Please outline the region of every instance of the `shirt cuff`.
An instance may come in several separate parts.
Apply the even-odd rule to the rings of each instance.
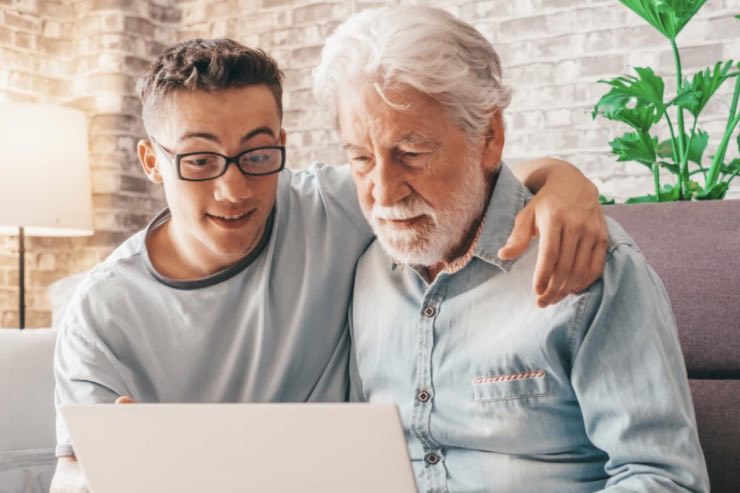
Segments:
[[[70,457],[74,458],[75,454],[72,445],[66,444],[57,444],[55,452],[55,456],[58,458],[66,457]]]

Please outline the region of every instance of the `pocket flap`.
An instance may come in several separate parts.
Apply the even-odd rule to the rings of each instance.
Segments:
[[[498,374],[481,376],[474,378],[472,382],[473,392],[473,399],[477,401],[497,401],[519,399],[530,397],[541,396],[547,394],[547,373],[543,370],[531,370],[514,373]]]

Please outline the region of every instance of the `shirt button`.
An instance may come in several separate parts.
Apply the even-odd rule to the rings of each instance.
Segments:
[[[425,462],[430,465],[434,465],[438,463],[440,459],[439,455],[433,452],[426,454],[424,458]]]
[[[430,400],[431,396],[431,395],[428,391],[424,390],[420,390],[417,394],[417,398],[420,402],[424,403]]]
[[[436,310],[435,307],[431,306],[428,306],[424,308],[423,313],[425,316],[430,318],[434,316],[436,314]]]

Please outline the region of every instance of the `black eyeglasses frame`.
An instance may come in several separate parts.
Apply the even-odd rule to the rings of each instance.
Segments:
[[[150,135],[149,140],[162,150],[172,161],[176,168],[179,179],[186,181],[193,181],[197,182],[214,180],[222,176],[227,172],[229,165],[233,163],[241,173],[247,176],[268,176],[280,172],[285,168],[286,152],[285,146],[262,146],[248,149],[233,156],[228,156],[215,152],[207,151],[195,152],[191,152],[179,154],[171,151],[165,147]],[[181,159],[193,155],[204,155],[202,154],[218,156],[225,159],[226,163],[221,173],[213,177],[197,179],[184,177],[181,172]],[[252,173],[244,170],[239,164],[239,160],[242,156],[251,152],[264,149],[278,149],[281,153],[281,164],[279,168],[265,173]]]

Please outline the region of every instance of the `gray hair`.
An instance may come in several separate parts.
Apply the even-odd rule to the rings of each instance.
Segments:
[[[321,54],[321,60],[314,72],[314,93],[318,101],[336,120],[338,92],[342,85],[357,79],[372,80],[382,98],[391,104],[381,90],[396,85],[406,85],[434,98],[447,110],[452,120],[471,137],[483,134],[493,113],[505,109],[511,101],[511,89],[502,82],[500,60],[493,47],[478,30],[443,10],[425,6],[395,6],[366,10],[355,14],[339,26],[327,40]]]

